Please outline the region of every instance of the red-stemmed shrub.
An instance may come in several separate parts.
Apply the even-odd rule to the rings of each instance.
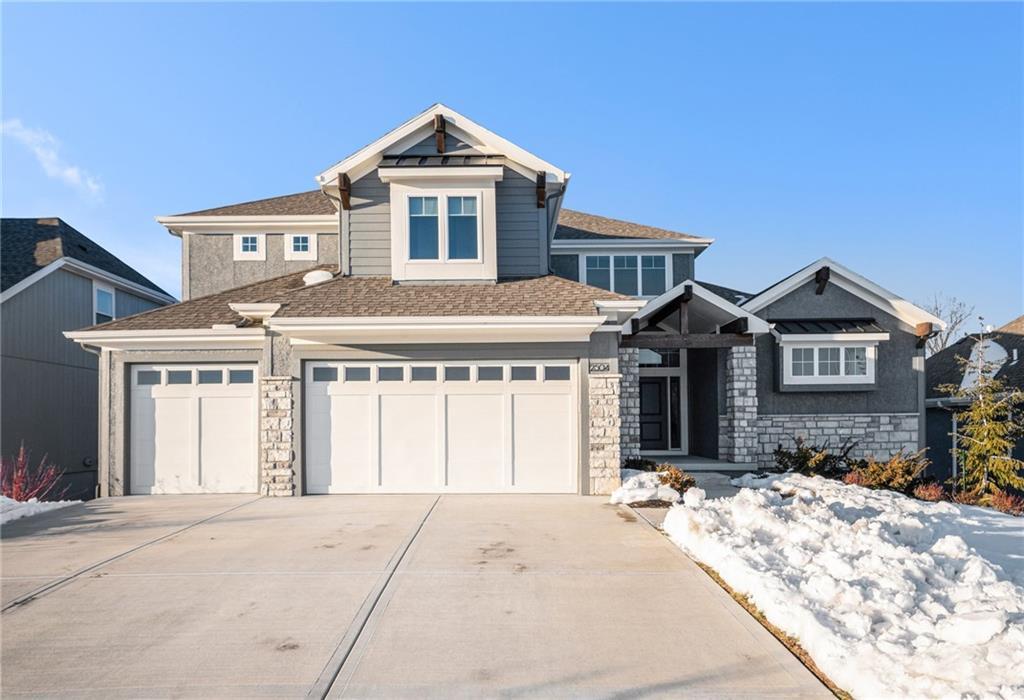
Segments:
[[[1018,516],[1024,514],[1024,498],[1007,492],[1002,490],[995,490],[994,492],[985,495],[981,500],[982,505],[990,507],[1007,514]]]
[[[60,500],[67,489],[56,491],[63,470],[48,461],[45,455],[35,469],[29,465],[29,454],[22,443],[16,457],[5,457],[0,460],[0,494],[16,501],[23,502],[35,498],[39,500]]]
[[[913,490],[912,494],[916,498],[920,500],[935,502],[941,501],[946,499],[946,492],[942,485],[938,483],[932,482],[917,485]]]

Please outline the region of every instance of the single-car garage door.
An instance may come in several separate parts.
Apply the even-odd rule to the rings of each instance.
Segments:
[[[199,365],[134,365],[131,370],[130,419],[130,491],[134,494],[247,493],[257,491],[258,410],[256,366],[252,365],[203,364]]]
[[[306,419],[306,491],[310,493],[492,492],[569,493],[577,492],[577,371],[574,361],[553,362],[486,362],[382,363],[308,362],[305,371]]]

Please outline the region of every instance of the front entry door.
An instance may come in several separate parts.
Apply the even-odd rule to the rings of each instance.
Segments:
[[[640,443],[641,450],[668,450],[668,434],[667,377],[640,377]]]

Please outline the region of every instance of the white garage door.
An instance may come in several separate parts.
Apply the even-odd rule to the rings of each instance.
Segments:
[[[577,369],[572,361],[533,363],[512,362],[380,363],[312,362],[306,365],[306,490],[310,493],[492,492],[569,493],[577,492]]]
[[[201,365],[137,365],[132,367],[130,405],[130,489],[133,494],[247,493],[257,491],[258,412],[256,369],[254,365],[205,364]]]

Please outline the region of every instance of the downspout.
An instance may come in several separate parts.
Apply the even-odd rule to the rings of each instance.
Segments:
[[[347,251],[348,244],[346,210],[342,207],[340,196],[336,196],[327,191],[324,187],[320,187],[323,194],[333,201],[337,206],[339,220],[338,221],[338,261],[337,266],[339,274],[343,276],[348,276],[351,272],[346,269],[348,256]]]
[[[548,274],[553,273],[551,266],[551,253],[553,240],[557,227],[558,213],[560,212],[561,204],[552,208],[548,205],[552,200],[557,198],[561,200],[567,188],[569,176],[567,173],[565,178],[557,191],[550,194],[545,197],[545,207],[548,211],[547,216],[547,246],[546,255]]]

